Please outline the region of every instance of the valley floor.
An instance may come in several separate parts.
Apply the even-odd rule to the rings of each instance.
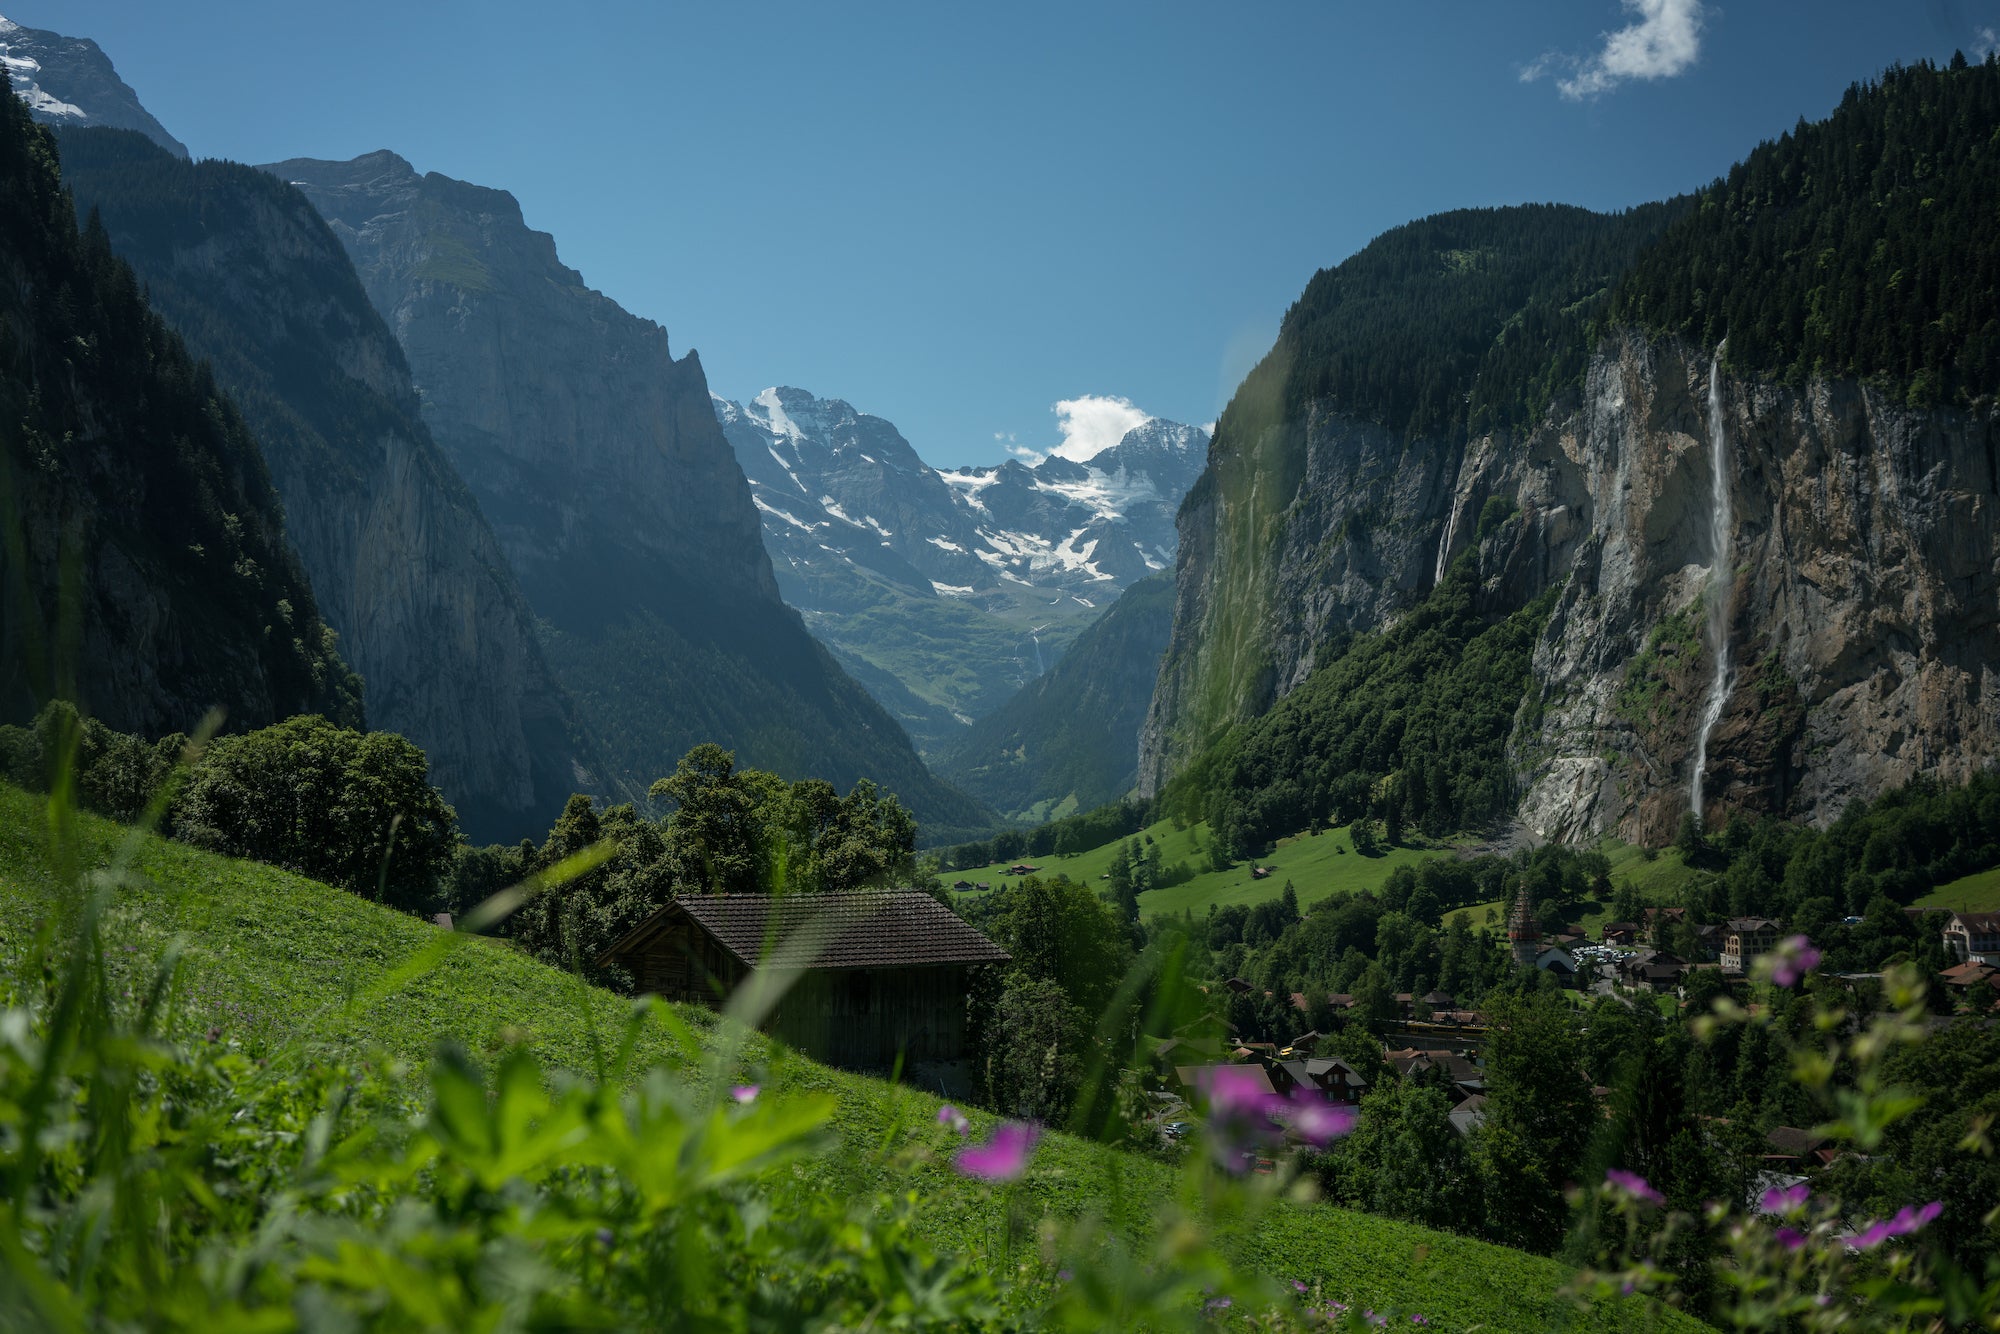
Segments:
[[[1280,839],[1272,854],[1219,871],[1207,871],[1210,837],[1206,823],[1178,829],[1169,821],[1160,821],[1138,834],[1073,856],[1023,857],[970,870],[944,873],[947,885],[961,881],[998,887],[1007,877],[1010,865],[1023,863],[1100,888],[1120,845],[1151,837],[1160,848],[1162,866],[1170,869],[1183,862],[1200,872],[1183,883],[1141,894],[1139,904],[1142,918],[1188,912],[1203,919],[1212,907],[1252,904],[1279,897],[1288,881],[1294,886],[1302,909],[1337,892],[1355,892],[1379,887],[1396,867],[1454,853],[1450,846],[1396,846],[1372,857],[1356,852],[1347,830],[1337,829]],[[1259,879],[1254,873],[1255,867],[1269,868],[1270,874]]]

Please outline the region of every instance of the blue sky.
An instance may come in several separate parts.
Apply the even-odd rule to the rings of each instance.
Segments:
[[[697,347],[715,390],[740,399],[771,383],[795,384],[889,418],[935,464],[994,461],[1008,442],[1043,451],[1062,441],[1057,402],[1122,395],[1150,413],[1198,423],[1212,419],[1309,277],[1397,223],[1447,208],[1549,200],[1617,208],[1703,185],[1760,140],[1830,110],[1847,84],[1886,65],[2000,41],[2000,0],[1270,0],[1051,4],[514,3],[510,0],[352,0],[339,6],[246,0],[0,0],[9,19],[98,40],[152,111],[199,155],[258,161],[395,149],[419,167],[510,190],[589,283],[669,328],[676,350]],[[1117,416],[1080,411],[1074,430]]]

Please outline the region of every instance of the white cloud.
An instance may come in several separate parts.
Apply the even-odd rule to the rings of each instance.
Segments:
[[[1988,26],[1981,28],[1975,35],[1974,54],[1979,60],[1984,60],[2000,49],[2000,28]]]
[[[1119,443],[1125,434],[1153,418],[1122,396],[1083,396],[1057,402],[1053,407],[1064,439],[1051,453],[1081,463]]]
[[[1039,465],[1044,459],[1046,455],[1031,448],[1013,443],[1010,435],[1009,442],[1005,447],[1005,452],[1032,467]]]
[[[1631,79],[1648,80],[1675,77],[1687,71],[1698,58],[1706,17],[1703,0],[1620,0],[1625,10],[1637,18],[1625,27],[1605,34],[1603,48],[1587,59],[1551,51],[1522,69],[1520,79],[1528,83],[1567,68],[1573,72],[1566,77],[1556,76],[1556,87],[1566,99],[1581,100],[1596,97]]]

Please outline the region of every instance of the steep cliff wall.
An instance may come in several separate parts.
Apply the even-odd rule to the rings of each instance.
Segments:
[[[1606,342],[1593,359],[1582,406],[1517,443],[1484,441],[1463,469],[1446,524],[1462,533],[1486,494],[1509,496],[1537,530],[1517,543],[1530,565],[1519,582],[1567,579],[1535,660],[1540,722],[1517,733],[1513,749],[1527,790],[1522,817],[1541,835],[1574,839],[1605,832],[1662,842],[1688,807],[1698,722],[1710,682],[1713,648],[1699,632],[1703,596],[1727,596],[1726,624],[1735,668],[1709,748],[1706,817],[1738,808],[1828,822],[1848,803],[1925,773],[1956,781],[2000,757],[2000,420],[1992,410],[1910,409],[1888,393],[1846,380],[1817,380],[1792,389],[1723,374],[1720,396],[1734,521],[1726,545],[1727,588],[1710,588],[1709,352],[1629,333]]]
[[[241,404],[284,502],[289,529],[322,608],[367,686],[371,725],[408,736],[430,756],[432,780],[448,795],[473,839],[509,841],[541,833],[575,787],[589,784],[563,695],[542,655],[527,605],[471,494],[429,437],[400,347],[369,303],[340,244],[301,193],[252,168],[218,161],[182,162],[128,131],[81,130],[62,135],[66,177],[82,208],[98,208],[116,250],[137,268],[155,303]]]
[[[1252,717],[1311,673],[1315,648],[1342,628],[1377,629],[1415,601],[1462,550],[1477,547],[1483,602],[1495,613],[1558,585],[1561,594],[1534,656],[1534,682],[1511,747],[1527,824],[1540,835],[1574,840],[1604,833],[1664,842],[1688,806],[1698,726],[1712,676],[1713,650],[1701,630],[1712,555],[1708,351],[1626,330],[1601,342],[1590,361],[1581,398],[1523,431],[1485,433],[1461,449],[1430,439],[1398,446],[1318,405],[1297,430],[1305,467],[1288,504],[1273,510],[1262,567],[1246,575],[1217,559],[1232,521],[1258,501],[1205,481],[1184,509],[1174,642],[1148,717],[1146,765],[1156,787],[1204,738],[1174,725],[1203,686]],[[1709,747],[1706,817],[1737,808],[1827,822],[1846,805],[1922,773],[1955,780],[2000,757],[2000,422],[1993,409],[1909,408],[1895,395],[1848,380],[1816,380],[1793,389],[1723,372],[1719,397],[1734,521],[1727,538],[1727,627],[1735,668]],[[1219,609],[1241,589],[1254,593],[1230,611],[1241,638],[1216,642]]]
[[[53,694],[71,699],[116,729],[155,735],[193,728],[212,706],[224,707],[231,727],[256,727],[297,712],[320,712],[348,724],[361,722],[360,684],[341,660],[285,533],[282,509],[252,436],[210,374],[146,305],[139,285],[97,227],[79,236],[70,200],[61,188],[53,136],[33,123],[0,74],[0,423],[0,718],[21,722]]]
[[[551,236],[528,229],[511,194],[418,172],[386,151],[347,162],[293,160],[266,169],[304,191],[348,250],[370,299],[405,349],[430,431],[475,495],[538,618],[546,624],[545,647],[607,763],[611,785],[638,796],[692,744],[714,740],[738,750],[741,763],[846,784],[867,775],[898,794],[930,824],[977,825],[982,810],[929,775],[897,724],[844,673],[780,599],[748,485],[717,420],[697,356],[672,357],[665,329],[629,314],[560,262]]]

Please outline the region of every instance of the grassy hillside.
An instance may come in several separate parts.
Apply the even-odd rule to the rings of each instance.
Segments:
[[[1294,885],[1303,908],[1337,891],[1356,891],[1378,887],[1395,867],[1453,853],[1447,848],[1396,847],[1374,858],[1356,853],[1346,829],[1279,839],[1274,852],[1253,864],[1274,868],[1271,876],[1262,880],[1253,879],[1251,861],[1221,872],[1205,872],[1182,884],[1140,896],[1141,917],[1192,910],[1198,918],[1206,915],[1209,905],[1251,904],[1278,897],[1288,879]],[[1161,821],[1142,831],[1160,845],[1163,864],[1170,867],[1183,860],[1193,867],[1206,867],[1210,835],[1205,823],[1177,830],[1170,821]],[[1047,874],[1060,874],[1091,885],[1109,870],[1117,845],[1113,843],[1070,857],[1033,857],[1024,859]],[[999,885],[1007,864],[998,864],[949,874],[946,879]]]
[[[1939,907],[1965,911],[1992,911],[2000,908],[2000,866],[1964,877],[1943,886],[1918,900],[1916,907]]]
[[[172,940],[185,947],[185,1023],[258,1054],[356,1056],[421,1062],[440,1041],[455,1041],[487,1057],[517,1043],[529,1046],[547,1065],[585,1072],[593,1066],[593,1036],[611,1032],[629,1012],[629,1002],[524,958],[499,942],[474,940],[376,1002],[350,1014],[345,1003],[438,935],[435,928],[327,887],[259,865],[223,859],[147,837],[135,856],[149,888],[124,894],[111,911],[107,934],[116,981],[141,976]],[[890,1184],[881,1163],[897,1161],[895,1184],[916,1194],[927,1233],[999,1262],[1007,1206],[1067,1217],[1096,1212],[1121,1232],[1144,1233],[1176,1192],[1177,1175],[1164,1165],[1060,1135],[1046,1136],[1029,1177],[1003,1196],[957,1177],[934,1154],[890,1157],[885,1147],[947,1141],[933,1121],[937,1101],[921,1092],[820,1067],[758,1044],[749,1053],[771,1098],[809,1089],[829,1091],[839,1099],[838,1128],[846,1147],[813,1165],[828,1190],[872,1191]],[[1321,1282],[1356,1301],[1403,1303],[1446,1329],[1605,1329],[1626,1327],[1607,1313],[1584,1319],[1558,1293],[1568,1273],[1554,1262],[1445,1234],[1320,1206],[1281,1207],[1231,1243],[1240,1258],[1278,1276]],[[17,975],[38,921],[58,909],[56,883],[47,870],[45,814],[40,799],[0,786],[0,968]],[[121,829],[85,818],[84,864],[107,861]],[[1701,1329],[1672,1313],[1627,1312],[1644,1327]],[[643,1036],[641,1052],[656,1059],[671,1053],[670,1035],[654,1026]],[[703,1012],[683,1013],[698,1030],[710,1027]]]

